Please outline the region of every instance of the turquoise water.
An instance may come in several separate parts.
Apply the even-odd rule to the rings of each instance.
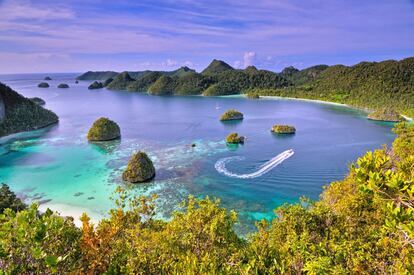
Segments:
[[[27,97],[42,97],[47,103],[45,107],[57,113],[60,118],[59,124],[42,130],[20,134],[0,139],[0,181],[7,183],[28,202],[37,201],[44,207],[50,207],[65,214],[79,215],[83,210],[96,219],[102,218],[112,205],[110,197],[117,185],[122,185],[121,174],[131,154],[138,150],[145,150],[153,160],[158,173],[154,181],[128,187],[138,194],[150,194],[155,192],[159,195],[158,204],[160,214],[167,218],[176,207],[177,203],[190,194],[201,196],[207,195],[220,198],[224,206],[234,209],[240,214],[240,230],[249,230],[257,219],[272,217],[274,208],[284,203],[296,202],[302,194],[316,200],[324,185],[332,181],[341,179],[346,174],[349,164],[365,152],[391,143],[394,137],[391,130],[393,124],[368,121],[363,112],[340,106],[301,101],[268,99],[250,100],[239,97],[210,98],[198,97],[161,97],[129,92],[86,89],[90,82],[82,81],[78,84],[74,83],[75,74],[52,74],[51,88],[41,90],[37,85],[45,75],[16,75],[0,76],[0,80]],[[86,136],[88,129],[95,119],[102,116],[109,117],[121,126],[122,140],[98,144],[87,143]],[[294,149],[294,155],[261,176],[251,179],[232,178],[220,173],[215,168],[216,162],[224,158],[236,156],[245,158],[226,163],[226,169],[237,174],[248,174],[256,171],[266,162],[287,149]],[[228,108],[236,108],[244,113],[245,119],[241,122],[222,123],[217,119]],[[292,136],[275,136],[269,130],[274,123],[293,124],[298,132]],[[248,138],[244,145],[227,147],[223,140],[225,136],[234,130]],[[71,87],[67,89],[56,89],[57,84],[67,82]],[[196,148],[191,148],[190,143],[196,143]]]

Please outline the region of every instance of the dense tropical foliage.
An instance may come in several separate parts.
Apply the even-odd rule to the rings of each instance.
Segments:
[[[295,77],[299,77],[294,86],[281,89],[255,89],[254,92],[261,95],[317,99],[349,104],[353,106],[372,109],[380,109],[386,107],[391,107],[402,113],[406,114],[410,116],[414,115],[414,58],[407,58],[400,61],[396,61],[392,60],[380,62],[363,62],[351,67],[340,65],[332,66],[315,73],[315,77],[308,80],[303,80],[302,71],[290,73],[290,79],[294,81]]]
[[[349,173],[344,180],[332,183],[322,193],[318,202],[303,198],[300,203],[285,205],[275,210],[277,217],[271,221],[263,220],[257,224],[257,232],[243,238],[237,235],[233,228],[237,220],[237,212],[221,208],[219,200],[209,198],[199,199],[190,196],[168,222],[156,218],[155,196],[150,198],[130,196],[128,191],[119,188],[115,208],[110,211],[108,217],[94,226],[85,213],[81,218],[83,224],[81,228],[75,227],[72,218],[62,217],[50,210],[40,214],[35,204],[25,209],[16,206],[15,199],[4,185],[0,190],[0,204],[10,203],[0,216],[0,270],[7,273],[78,273],[181,274],[297,274],[301,273],[318,274],[413,274],[414,267],[414,126],[401,123],[394,130],[397,135],[392,147],[369,152],[350,167]]]
[[[58,116],[50,110],[45,109],[29,99],[22,96],[4,84],[0,83],[0,137],[14,133],[38,129],[58,122]]]

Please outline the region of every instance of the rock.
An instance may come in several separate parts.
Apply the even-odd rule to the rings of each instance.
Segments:
[[[75,84],[78,84],[80,82],[77,80],[76,79]]]
[[[103,84],[104,87],[108,86],[113,80],[113,78],[109,78],[105,80]]]
[[[196,145],[197,144],[193,143],[192,142],[191,147],[195,148],[193,147],[196,147]]]
[[[53,80],[48,76],[47,76],[43,79],[47,81]]]
[[[32,102],[36,103],[36,104],[41,106],[46,104],[46,102],[42,99],[38,97],[32,97],[34,98],[29,98]]]
[[[398,122],[405,121],[405,119],[397,112],[393,109],[387,108],[383,108],[385,109],[380,109],[373,112],[368,115],[368,119],[372,120],[390,122]]]
[[[274,125],[271,130],[273,133],[280,134],[293,134],[297,131],[296,130],[294,126],[286,125]]]
[[[107,118],[100,118],[94,122],[92,126],[89,130],[87,137],[89,141],[106,141],[116,139],[120,137],[120,129],[117,123]]]
[[[38,84],[38,87],[41,88],[49,88],[49,84],[46,82],[42,82]]]
[[[65,83],[62,83],[57,86],[59,88],[69,88],[69,85]]]
[[[88,89],[99,89],[103,88],[103,84],[101,82],[95,81],[93,83],[89,85]]]
[[[222,115],[220,119],[221,121],[236,120],[242,120],[244,118],[242,113],[234,109],[229,109],[231,110],[228,110]]]
[[[237,133],[233,132],[234,133],[230,133],[226,138],[226,143],[233,144],[243,144],[245,140],[245,137],[243,136],[239,136]]]
[[[153,164],[151,160],[146,153],[140,151],[132,156],[128,163],[127,167],[122,175],[123,180],[129,182],[134,183],[145,182],[150,180],[155,177],[155,169]]]

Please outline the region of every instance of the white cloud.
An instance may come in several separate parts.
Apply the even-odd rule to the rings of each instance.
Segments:
[[[256,60],[257,55],[256,52],[249,51],[251,52],[245,52],[244,55],[244,67],[246,67],[254,65],[254,64]]]
[[[233,67],[237,69],[241,68],[241,61],[240,60],[236,60],[233,64]]]
[[[57,8],[55,4],[54,7],[46,6],[35,6],[31,1],[27,0],[7,0],[0,4],[0,13],[2,16],[1,20],[31,19],[41,20],[60,19],[67,19],[74,18],[74,12],[66,7],[58,7]]]

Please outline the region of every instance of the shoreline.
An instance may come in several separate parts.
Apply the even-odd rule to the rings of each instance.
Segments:
[[[260,96],[259,100],[261,98],[268,100],[281,100],[279,99],[286,100],[303,101],[308,102],[312,102],[322,104],[332,105],[336,106],[340,106],[358,110],[368,113],[370,112],[370,110],[365,108],[357,107],[350,105],[342,103],[339,103],[321,100],[314,99],[296,98],[291,97],[271,96]],[[407,116],[402,114],[399,114],[408,122],[413,122],[413,118]],[[246,98],[248,97],[245,95],[241,95]],[[380,121],[382,120],[378,120],[376,121]]]
[[[99,221],[104,217],[98,213],[95,212],[89,209],[87,209],[80,207],[62,203],[48,203],[40,205],[39,206],[39,211],[44,212],[49,208],[51,210],[55,213],[59,213],[61,217],[72,217],[74,221],[75,226],[81,228],[82,226],[82,222],[79,218],[84,214],[82,213],[86,213],[90,219],[90,222],[94,224],[94,225],[98,225]]]

